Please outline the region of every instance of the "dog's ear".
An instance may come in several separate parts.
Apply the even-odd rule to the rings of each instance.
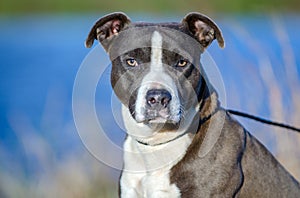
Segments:
[[[90,31],[85,43],[85,47],[90,48],[93,44],[95,39],[97,39],[102,45],[107,52],[108,48],[111,39],[114,37],[123,29],[128,25],[130,24],[130,20],[125,14],[120,12],[116,12],[105,16],[99,19],[94,25]]]
[[[217,39],[218,43],[221,48],[225,48],[225,44],[224,39],[220,30],[216,24],[208,17],[202,14],[195,12],[186,15],[182,21],[182,24],[187,27],[190,32],[191,32],[204,48],[204,49],[208,47],[214,39]]]

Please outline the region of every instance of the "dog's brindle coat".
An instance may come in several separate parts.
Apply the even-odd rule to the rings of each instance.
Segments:
[[[99,40],[103,47],[109,54],[112,61],[112,67],[111,82],[116,94],[122,103],[123,118],[128,134],[124,144],[124,168],[120,181],[120,197],[127,197],[271,197],[300,197],[300,188],[298,183],[279,163],[265,147],[248,132],[225,110],[219,104],[217,94],[206,77],[200,62],[200,55],[216,38],[221,48],[225,46],[221,32],[215,23],[207,17],[199,13],[190,13],[179,23],[162,23],[158,24],[142,23],[132,23],[124,13],[114,13],[104,17],[97,21],[91,30],[86,41],[86,46],[91,47],[95,39]],[[191,37],[197,42],[192,43],[188,42],[184,35]]]

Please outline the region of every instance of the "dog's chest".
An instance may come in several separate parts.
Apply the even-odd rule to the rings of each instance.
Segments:
[[[180,197],[180,191],[176,185],[174,184],[170,184],[169,173],[168,171],[157,171],[150,174],[137,174],[123,173],[121,180],[121,188],[122,190],[121,197],[130,198],[137,197],[152,198],[163,197],[167,198]]]
[[[124,146],[125,153],[124,154],[124,169],[121,178],[120,185],[122,192],[121,197],[145,197],[149,198],[160,197],[180,197],[180,191],[176,185],[170,183],[170,170],[177,162],[181,160],[185,153],[187,148],[191,141],[187,134],[178,140],[168,143],[169,144],[155,147],[151,147],[137,144],[136,141],[129,137],[126,139]]]

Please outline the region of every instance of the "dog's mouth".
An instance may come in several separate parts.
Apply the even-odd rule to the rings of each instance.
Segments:
[[[180,121],[175,120],[171,119],[168,119],[160,117],[154,117],[156,118],[146,119],[142,121],[137,123],[141,123],[146,125],[156,130],[157,131],[161,132],[168,131],[172,131],[178,129]]]
[[[156,118],[151,118],[140,121],[136,121],[139,123],[150,124],[171,124],[176,125],[180,122],[179,121],[171,119],[167,119],[162,117],[154,117]]]
[[[166,110],[157,111],[146,109],[142,115],[140,114],[135,115],[134,118],[135,119],[137,123],[141,123],[149,126],[153,128],[158,128],[156,127],[167,129],[173,129],[178,127],[181,120],[182,114],[181,116],[181,111],[179,111],[174,115],[173,115],[169,112]]]
[[[137,122],[143,122],[160,123],[173,122],[175,123],[179,121],[181,113],[179,112],[175,115],[173,115],[173,114],[169,108],[160,109],[158,110],[147,108],[145,108],[142,115],[137,114],[135,120],[136,118]]]

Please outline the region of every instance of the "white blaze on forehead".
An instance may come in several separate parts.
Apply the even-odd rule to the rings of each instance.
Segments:
[[[151,69],[157,69],[161,70],[162,68],[162,37],[160,33],[156,31],[152,34],[151,43]]]

